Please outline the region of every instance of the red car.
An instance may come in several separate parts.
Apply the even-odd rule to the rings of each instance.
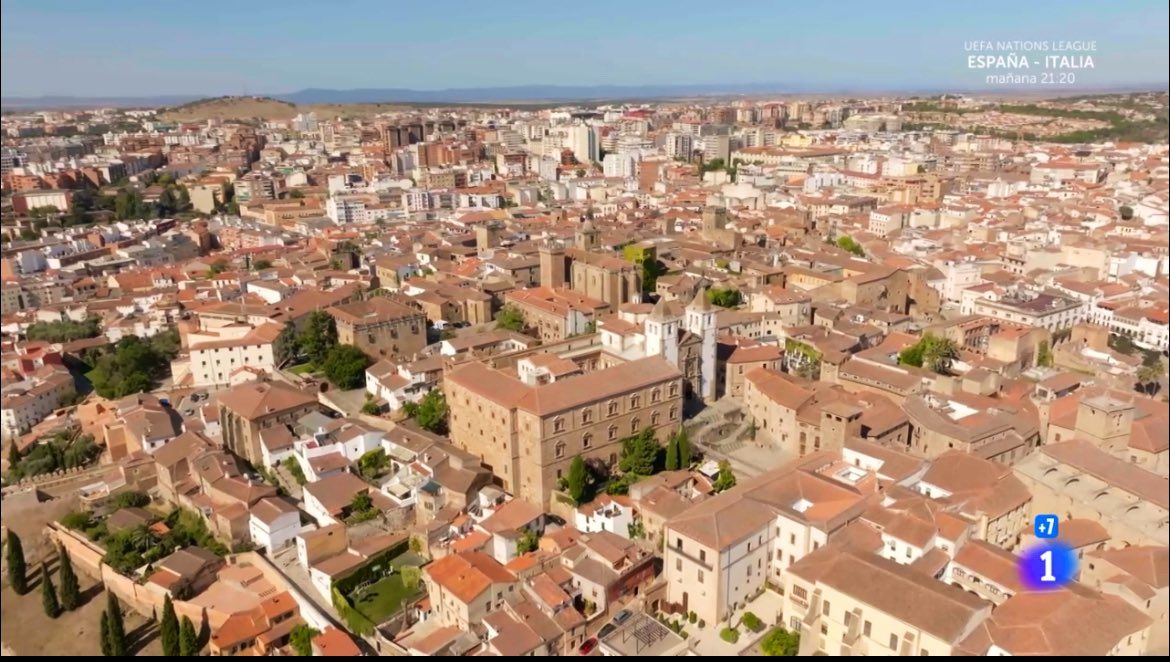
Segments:
[[[598,641],[596,638],[588,638],[579,648],[579,654],[583,656],[588,655],[596,648]]]

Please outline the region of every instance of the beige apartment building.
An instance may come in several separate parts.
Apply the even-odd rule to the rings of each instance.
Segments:
[[[282,424],[292,424],[305,414],[318,410],[318,400],[314,392],[299,389],[281,382],[259,382],[240,385],[218,395],[219,418],[224,446],[257,467],[264,465],[260,443],[261,430]]]
[[[799,655],[928,656],[950,656],[990,616],[993,605],[966,591],[944,583],[912,567],[842,545],[831,545],[800,560],[792,567],[783,580],[785,600],[782,619],[785,626],[801,634]]]
[[[326,311],[335,319],[339,343],[353,345],[375,359],[399,357],[413,357],[427,345],[426,318],[421,312],[383,297],[375,297],[367,300],[351,302],[331,307]]]
[[[685,613],[693,611],[709,623],[717,623],[743,605],[769,582],[780,585],[792,564],[821,547],[878,500],[876,477],[871,473],[840,461],[840,454],[820,453],[805,459],[801,463],[764,473],[712,498],[692,506],[667,522],[664,533],[664,570],[669,604]]]
[[[681,422],[682,375],[672,364],[659,357],[650,357],[584,372],[574,367],[557,375],[528,373],[524,380],[476,361],[457,366],[446,375],[443,386],[450,411],[450,437],[455,445],[480,457],[512,495],[545,505],[575,456],[616,465],[623,440],[650,427],[662,444]]]
[[[454,626],[465,632],[482,632],[484,618],[493,612],[503,609],[505,604],[513,604],[520,599],[519,583],[515,575],[491,557],[481,552],[463,552],[446,556],[426,566],[422,575],[430,602],[433,616],[441,626]]]

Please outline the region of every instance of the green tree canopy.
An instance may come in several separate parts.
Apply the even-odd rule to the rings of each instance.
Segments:
[[[445,435],[448,430],[448,418],[449,410],[443,392],[438,389],[432,389],[422,399],[419,403],[407,403],[404,409],[408,416],[414,418],[417,424],[424,429],[436,434]]]
[[[181,620],[180,631],[180,650],[179,655],[185,657],[196,656],[201,648],[198,639],[198,634],[191,619],[187,616],[183,616]]]
[[[916,343],[902,350],[899,354],[898,363],[918,367],[926,367],[939,374],[949,374],[954,360],[958,358],[959,352],[957,344],[949,338],[927,333]]]
[[[741,294],[738,289],[730,288],[712,288],[707,291],[707,300],[714,305],[726,308],[733,308],[737,306],[741,303]]]
[[[503,307],[496,316],[496,328],[508,330],[516,332],[522,332],[526,325],[525,319],[523,314],[518,308],[510,304]]]
[[[661,449],[655,437],[653,428],[645,428],[639,433],[624,440],[619,461],[619,469],[624,473],[645,476],[652,475],[655,471]]]
[[[60,576],[61,582],[60,597],[61,607],[67,611],[72,611],[80,606],[81,600],[79,581],[73,567],[69,555],[62,549],[59,554],[60,564]]]
[[[58,599],[57,593],[47,564],[41,563],[41,576],[42,604],[44,612],[49,618],[56,619],[62,612]]]
[[[180,636],[180,627],[174,607],[169,594],[164,597],[164,602],[160,626],[160,637],[164,656],[172,657],[181,655],[179,642]]]
[[[107,399],[114,399],[149,390],[153,385],[154,381],[169,372],[169,359],[151,343],[136,336],[126,336],[117,343],[113,352],[102,356],[88,376],[98,394]]]
[[[585,496],[588,482],[588,472],[583,459],[580,455],[575,456],[570,465],[567,480],[567,492],[577,506],[581,505]]]
[[[304,330],[300,337],[300,348],[313,364],[321,366],[329,352],[338,343],[338,339],[335,321],[328,313],[318,310],[311,313],[306,321]]]
[[[859,243],[849,236],[843,236],[838,239],[836,243],[838,247],[860,257],[865,257],[865,250]]]
[[[517,543],[517,554],[523,554],[534,551],[539,547],[540,536],[535,532],[529,529],[525,529]]]
[[[790,632],[782,627],[776,627],[769,632],[761,642],[760,647],[765,656],[798,656],[800,637],[799,632]]]
[[[312,639],[321,633],[305,624],[298,624],[292,630],[290,634],[290,645],[298,656],[312,656]]]
[[[340,344],[331,348],[327,354],[322,366],[325,377],[339,389],[352,389],[362,387],[365,383],[365,370],[372,362],[368,356],[355,346]]]
[[[6,546],[6,558],[9,583],[17,595],[24,595],[29,591],[26,562],[20,537],[13,531],[9,529]]]
[[[95,337],[101,335],[100,321],[96,318],[90,318],[82,322],[67,321],[43,322],[38,322],[29,326],[26,331],[26,339],[31,340],[37,340],[51,342],[67,342]]]
[[[722,492],[735,486],[737,481],[729,462],[726,460],[719,461],[719,471],[713,486],[716,492]]]

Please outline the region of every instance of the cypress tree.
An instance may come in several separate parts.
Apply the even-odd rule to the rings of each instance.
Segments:
[[[127,645],[123,619],[118,600],[112,592],[107,591],[108,602],[107,609],[109,625],[109,648],[111,656],[123,657],[127,655]]]
[[[101,652],[103,656],[111,656],[109,620],[107,611],[103,610],[100,619],[100,642]]]
[[[61,582],[60,599],[62,608],[67,611],[71,611],[79,607],[81,598],[78,578],[74,571],[70,557],[62,549],[59,555],[60,561],[60,578]]]
[[[41,568],[42,603],[45,614],[53,619],[57,618],[61,613],[61,609],[54,584],[53,585],[51,574],[46,564],[42,563]]]
[[[181,622],[180,635],[179,640],[180,656],[188,657],[197,655],[200,649],[198,641],[198,635],[192,622],[189,617],[183,616]]]
[[[160,623],[160,637],[164,655],[170,657],[179,656],[179,624],[169,593],[164,600],[162,617]]]
[[[665,459],[665,470],[672,471],[679,469],[679,445],[677,435],[671,435],[667,443]]]
[[[569,495],[577,505],[581,505],[583,499],[585,495],[587,484],[587,470],[583,458],[579,455],[572,460],[570,466],[567,481],[567,490]]]
[[[7,545],[7,561],[9,580],[14,592],[18,595],[25,595],[29,590],[26,565],[22,543],[16,533],[10,530],[8,534]]]
[[[691,451],[686,430],[681,427],[676,438],[678,449],[679,469],[689,469],[691,465]]]

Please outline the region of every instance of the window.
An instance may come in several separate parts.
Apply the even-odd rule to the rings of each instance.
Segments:
[[[582,422],[587,424],[592,422],[592,410],[588,409],[582,410]]]
[[[611,425],[608,429],[608,440],[615,440],[617,437],[617,426]]]
[[[660,412],[652,412],[650,422],[652,426],[658,426],[660,422]]]
[[[553,426],[554,432],[563,432],[565,428],[565,420],[561,417],[556,417],[553,422]]]
[[[670,397],[675,397],[678,393],[678,383],[672,383],[669,388],[669,393]]]
[[[640,429],[641,425],[639,418],[634,418],[631,422],[631,432],[636,433]]]
[[[587,449],[591,447],[592,443],[592,433],[587,433],[582,437],[582,442],[583,448]]]
[[[889,641],[889,648],[896,651],[898,647],[898,636],[895,634],[891,634]]]
[[[670,420],[676,420],[678,412],[676,407],[671,407],[669,411],[669,416]]]
[[[795,584],[792,591],[793,597],[803,599],[807,598],[807,590],[803,587]]]
[[[701,583],[704,581],[704,574],[703,570],[699,569],[698,571],[697,569],[697,581]]]
[[[676,570],[680,572],[682,571],[682,560],[680,559],[676,559]]]
[[[613,416],[617,415],[618,411],[618,405],[616,401],[610,401],[607,405],[607,410],[608,416]]]
[[[651,402],[656,403],[660,401],[661,397],[661,393],[660,389],[656,388],[651,392]]]
[[[555,447],[555,457],[559,459],[564,457],[566,448],[565,442],[558,442]]]
[[[868,637],[871,635],[872,625],[871,621],[865,621],[863,627],[863,632],[864,636]]]
[[[640,405],[640,396],[636,394],[630,397],[630,404],[631,408],[638,408]]]
[[[700,550],[699,555],[700,562],[706,563],[706,554],[705,550]]]
[[[822,615],[826,616],[830,616],[831,607],[830,602],[826,600],[823,604],[822,609]]]

